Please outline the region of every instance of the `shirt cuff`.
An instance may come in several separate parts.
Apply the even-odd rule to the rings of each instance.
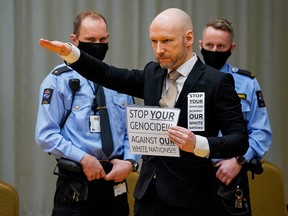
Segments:
[[[196,139],[196,143],[195,147],[194,152],[195,155],[201,157],[208,157],[210,152],[209,144],[207,138],[203,137],[204,136],[195,135]]]
[[[79,59],[80,55],[80,50],[74,45],[70,43],[68,43],[71,47],[72,49],[70,53],[68,54],[70,55],[64,56],[63,56],[59,54],[58,55],[65,61],[69,64],[71,64],[75,62]]]

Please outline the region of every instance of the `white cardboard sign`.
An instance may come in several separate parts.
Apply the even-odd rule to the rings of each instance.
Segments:
[[[127,127],[131,153],[145,155],[166,156],[179,157],[180,155],[179,148],[169,139],[167,130],[173,125],[177,125],[178,119],[179,119],[180,109],[176,108],[162,108],[158,107],[140,106],[132,105],[126,107],[127,123]]]

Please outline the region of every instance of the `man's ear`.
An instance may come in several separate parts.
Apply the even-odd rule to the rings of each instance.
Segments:
[[[194,32],[193,34],[192,30],[190,30],[186,32],[186,45],[188,46],[192,46],[192,45],[194,41]]]
[[[231,53],[233,52],[236,46],[236,44],[237,43],[233,42],[230,49]]]
[[[199,40],[198,42],[199,50],[203,49],[202,48],[202,40]]]
[[[79,44],[79,41],[76,35],[74,34],[70,34],[70,39],[74,46],[75,45],[77,48]]]

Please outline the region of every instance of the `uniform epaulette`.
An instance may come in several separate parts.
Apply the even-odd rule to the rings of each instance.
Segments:
[[[256,76],[252,73],[246,70],[240,69],[236,72],[242,75],[250,77],[252,79],[256,78],[254,77]]]
[[[63,73],[67,72],[72,71],[72,69],[65,65],[65,66],[60,67],[55,69],[52,73],[53,75],[58,76]]]

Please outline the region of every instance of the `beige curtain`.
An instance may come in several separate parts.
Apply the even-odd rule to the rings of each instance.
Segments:
[[[286,192],[288,196],[288,159],[286,155],[288,151],[288,142],[286,137],[288,117],[288,92],[287,85],[288,75],[286,67],[288,44],[287,12],[288,0],[178,0],[66,0],[0,0],[0,69],[1,73],[0,86],[0,99],[1,103],[0,122],[0,179],[12,184],[18,190],[20,198],[20,210],[22,216],[39,216],[51,214],[56,177],[52,173],[55,163],[54,158],[44,153],[34,142],[34,131],[36,118],[39,86],[42,80],[53,67],[61,62],[58,57],[43,49],[38,44],[39,38],[56,39],[68,42],[72,27],[73,17],[82,10],[93,9],[104,14],[107,19],[111,36],[109,51],[105,61],[119,67],[136,68],[142,68],[146,62],[154,59],[150,43],[148,30],[150,23],[157,13],[169,7],[177,7],[186,11],[193,19],[195,36],[194,51],[199,55],[198,44],[204,24],[209,20],[216,17],[227,17],[232,23],[235,30],[237,47],[231,58],[230,63],[253,72],[260,83],[265,97],[265,101],[268,108],[273,131],[273,143],[270,150],[265,158],[279,166],[285,174],[286,182]]]

